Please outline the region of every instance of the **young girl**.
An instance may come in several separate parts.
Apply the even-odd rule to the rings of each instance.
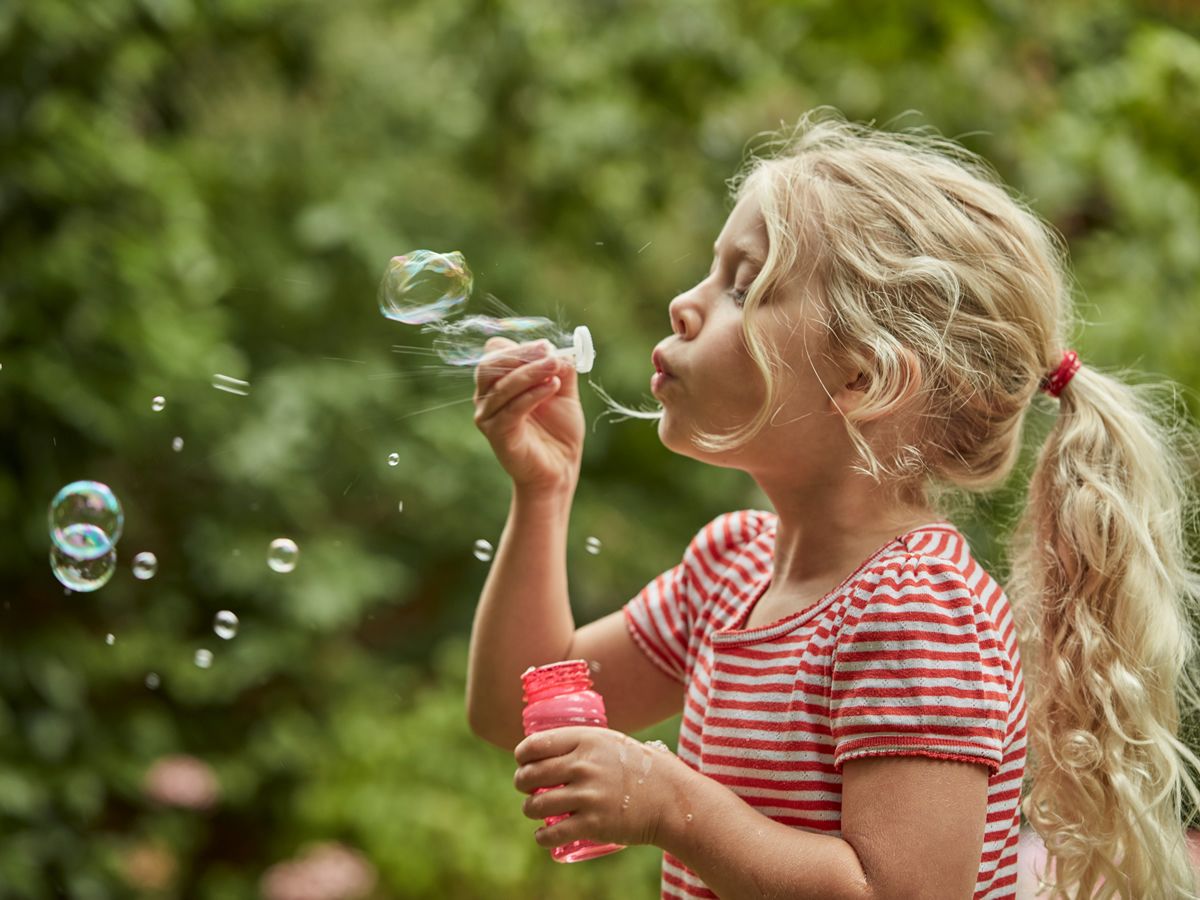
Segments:
[[[488,343],[500,356],[477,372],[476,420],[514,484],[511,512],[480,600],[472,634],[467,701],[471,726],[482,738],[515,751],[526,816],[571,815],[535,836],[547,848],[581,838],[663,848],[663,897],[905,898],[1015,898],[1020,809],[1043,837],[1061,897],[1180,898],[1195,893],[1181,818],[1182,790],[1200,801],[1186,766],[1200,762],[1177,738],[1181,699],[1200,707],[1189,665],[1194,650],[1188,616],[1200,594],[1184,545],[1184,471],[1150,405],[1132,387],[1081,363],[1067,347],[1072,324],[1063,250],[1051,231],[1004,190],[981,161],[943,138],[885,133],[812,113],[770,158],[755,158],[735,184],[735,205],[716,242],[709,276],[668,304],[672,332],[654,351],[651,390],[662,406],[658,433],[669,450],[753,476],[775,510],[723,514],[699,530],[676,566],[653,580],[621,610],[577,629],[569,608],[564,545],[585,432],[574,371],[540,344]],[[1057,420],[1035,465],[1006,595],[943,512],[951,489],[981,491],[1003,484],[1019,455],[1023,421],[1033,402],[1057,402]],[[522,737],[520,675],[527,667],[572,658],[592,660],[612,729],[574,727]],[[625,736],[683,711],[676,757]]]

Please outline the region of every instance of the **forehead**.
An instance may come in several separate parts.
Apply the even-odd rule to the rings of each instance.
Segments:
[[[756,192],[751,191],[741,197],[728,217],[714,245],[714,253],[719,254],[725,253],[730,254],[737,253],[754,258],[761,263],[766,259],[769,245],[766,225]]]

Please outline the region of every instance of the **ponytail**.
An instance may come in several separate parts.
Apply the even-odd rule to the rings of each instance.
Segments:
[[[1026,510],[1017,526],[1009,593],[1020,633],[1029,697],[1029,783],[1022,812],[1045,841],[1047,868],[1054,867],[1053,898],[1192,898],[1197,896],[1182,817],[1183,790],[1200,809],[1200,793],[1189,766],[1200,772],[1200,759],[1180,741],[1181,699],[1187,707],[1200,710],[1200,697],[1191,667],[1197,648],[1191,629],[1200,595],[1200,578],[1189,562],[1186,539],[1189,473],[1174,445],[1185,431],[1173,432],[1157,424],[1157,407],[1136,388],[1084,366],[1061,392],[1059,415],[1035,463]]]

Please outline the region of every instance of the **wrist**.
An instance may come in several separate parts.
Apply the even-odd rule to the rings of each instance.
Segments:
[[[660,848],[678,857],[690,843],[694,827],[696,802],[700,797],[706,777],[676,757],[667,771],[666,783],[667,791],[654,827],[651,843]]]
[[[553,482],[529,483],[513,482],[512,504],[527,508],[551,511],[569,510],[577,483],[576,479],[564,479]]]

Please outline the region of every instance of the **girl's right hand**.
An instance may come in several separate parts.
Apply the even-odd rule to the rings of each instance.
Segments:
[[[550,355],[553,348],[548,340],[519,344],[506,338],[492,337],[484,346],[486,356],[475,371],[475,424],[488,440],[500,463],[518,487],[538,489],[574,488],[579,473],[585,425],[577,388],[577,374],[571,362]]]

